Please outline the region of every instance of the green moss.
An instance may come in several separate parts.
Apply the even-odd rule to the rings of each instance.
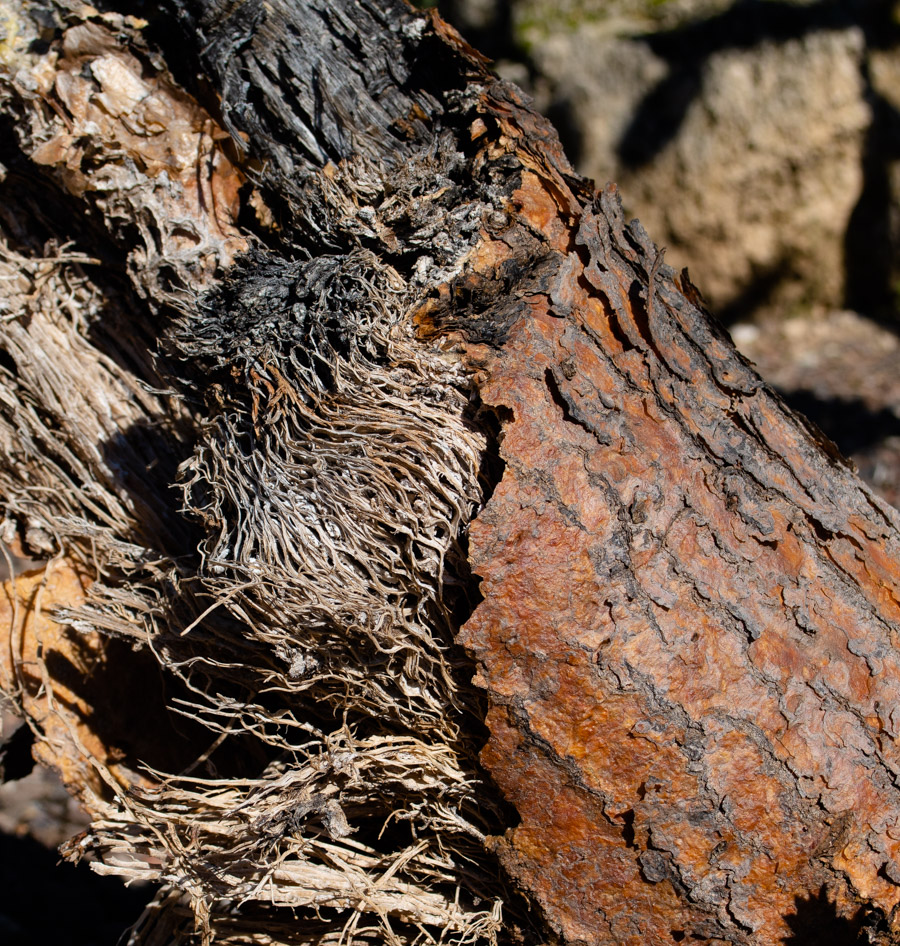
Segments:
[[[600,22],[609,19],[609,8],[597,8],[592,4],[582,6],[576,2],[559,7],[553,7],[548,4],[538,3],[527,4],[526,12],[519,13],[515,18],[514,31],[516,40],[526,52],[555,33],[576,31],[587,24]]]

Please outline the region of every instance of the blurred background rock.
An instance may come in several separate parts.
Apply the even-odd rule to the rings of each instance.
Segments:
[[[618,182],[627,213],[639,218],[676,268],[687,266],[713,312],[731,329],[740,346],[795,407],[819,425],[857,464],[861,472],[891,503],[900,504],[900,385],[897,378],[897,332],[900,327],[900,3],[889,0],[438,0],[438,9],[477,47],[494,59],[496,72],[523,87],[556,125],[576,169],[600,184]]]

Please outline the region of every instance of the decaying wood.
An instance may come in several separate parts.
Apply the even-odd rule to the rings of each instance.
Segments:
[[[569,168],[551,128],[442,22],[391,2],[166,2],[151,22],[60,2],[44,11],[3,0],[0,113],[15,120],[16,146],[8,145],[1,322],[4,537],[49,565],[6,585],[3,685],[38,732],[41,760],[60,768],[93,817],[92,830],[65,848],[102,872],[165,884],[133,936],[143,944],[187,942],[194,933],[229,944],[470,941],[660,944],[682,941],[773,944],[799,930],[813,908],[876,940],[900,934],[900,847],[897,514],[864,488],[833,448],[767,389],[637,223],[625,223],[614,187],[598,193]],[[158,731],[170,710],[188,718],[163,750],[153,732],[130,741],[109,722],[109,676],[162,678],[147,726]],[[34,214],[37,181],[86,216],[62,226]]]

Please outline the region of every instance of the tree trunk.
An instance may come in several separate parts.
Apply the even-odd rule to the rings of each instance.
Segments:
[[[765,386],[636,221],[625,223],[614,186],[599,192],[571,172],[552,129],[443,22],[389,0],[249,0],[243,4],[166,0],[144,20],[59,1],[46,8],[2,0],[0,112],[6,121],[0,340],[3,536],[19,558],[46,561],[6,584],[2,685],[35,730],[40,761],[57,767],[93,817],[92,828],[64,848],[102,872],[163,883],[134,941],[255,943],[555,942],[597,944],[852,942],[859,931],[887,942],[900,931],[900,846],[897,515],[858,480],[834,448]]]

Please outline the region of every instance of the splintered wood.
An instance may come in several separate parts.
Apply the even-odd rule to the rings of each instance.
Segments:
[[[100,634],[78,635],[54,620],[51,615],[57,607],[76,607],[85,600],[86,577],[68,561],[54,561],[47,566],[31,570],[3,583],[0,593],[0,685],[41,735],[34,748],[38,761],[57,769],[68,789],[78,797],[83,797],[88,789],[100,790],[101,784],[91,764],[92,759],[109,761],[108,749],[90,724],[93,707],[89,694],[91,674],[103,660],[103,640]]]

